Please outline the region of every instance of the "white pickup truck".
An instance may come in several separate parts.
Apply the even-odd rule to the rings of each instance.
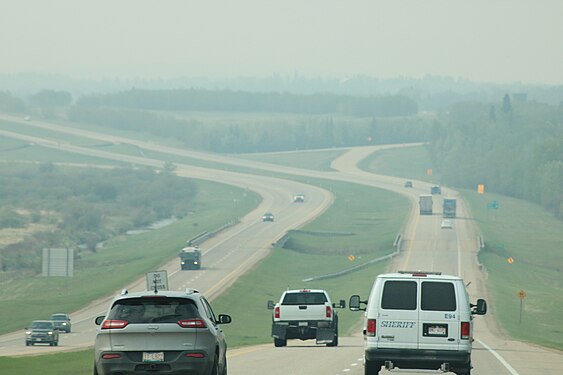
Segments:
[[[275,347],[280,347],[287,346],[287,339],[298,339],[303,340],[316,339],[316,344],[325,344],[328,346],[338,346],[338,316],[335,310],[337,308],[345,308],[345,300],[340,300],[339,304],[332,303],[328,294],[326,291],[317,289],[301,289],[299,290],[288,290],[283,293],[278,303],[274,303],[274,301],[268,301],[268,309],[273,310],[272,331],[272,335]]]

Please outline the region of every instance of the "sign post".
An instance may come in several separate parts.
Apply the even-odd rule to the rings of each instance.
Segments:
[[[156,271],[147,273],[146,277],[147,285],[147,290],[152,290],[156,293],[160,290],[168,290],[168,286],[167,271]]]
[[[517,295],[520,300],[520,306],[519,323],[523,322],[522,321],[522,317],[523,301],[526,296],[526,292],[522,290],[520,290],[517,294]]]

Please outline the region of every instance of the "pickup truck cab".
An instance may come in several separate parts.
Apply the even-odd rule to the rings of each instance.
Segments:
[[[340,300],[339,304],[332,303],[328,294],[326,291],[317,289],[300,289],[298,290],[288,290],[283,293],[278,303],[274,303],[274,301],[268,301],[268,309],[273,310],[272,325],[272,335],[275,347],[280,347],[287,346],[287,339],[297,339],[304,340],[315,339],[317,344],[325,344],[328,346],[338,346],[338,317],[335,308],[345,308],[345,300]]]

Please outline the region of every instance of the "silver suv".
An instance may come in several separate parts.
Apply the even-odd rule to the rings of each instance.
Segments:
[[[232,321],[229,315],[221,314],[216,317],[206,299],[196,290],[189,289],[184,292],[170,291],[122,293],[113,300],[106,315],[97,317],[94,322],[100,326],[97,331],[95,345],[94,375],[123,374],[158,372],[169,374],[227,375],[226,350],[227,346],[219,324],[227,324]]]

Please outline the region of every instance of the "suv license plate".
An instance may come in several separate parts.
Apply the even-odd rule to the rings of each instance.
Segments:
[[[308,326],[308,322],[299,322],[299,326]]]
[[[143,359],[142,357],[143,362],[163,362],[164,360],[164,352],[143,352]]]

